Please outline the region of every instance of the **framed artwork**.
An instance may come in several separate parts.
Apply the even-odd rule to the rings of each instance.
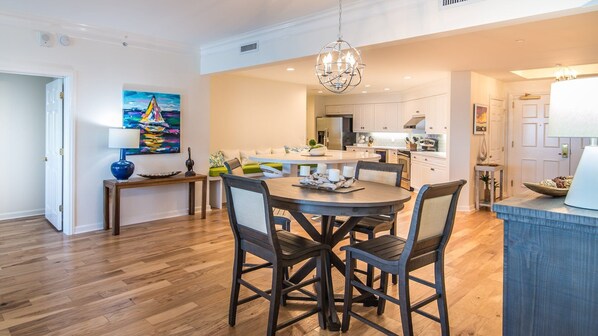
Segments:
[[[167,93],[149,92],[123,90],[123,124],[124,128],[140,128],[140,147],[137,149],[126,149],[127,155],[146,154],[155,154],[176,153],[180,153],[180,95]]]
[[[488,105],[474,104],[474,121],[473,134],[485,134],[488,128]]]

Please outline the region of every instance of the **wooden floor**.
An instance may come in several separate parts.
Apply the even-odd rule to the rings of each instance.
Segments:
[[[41,218],[0,222],[0,336],[19,335],[264,335],[267,318],[267,301],[259,299],[239,308],[236,328],[226,325],[233,250],[233,240],[225,211],[217,210],[208,213],[207,219],[202,220],[197,216],[187,216],[124,227],[120,236],[115,237],[106,232],[96,232],[68,237],[56,232]],[[454,232],[447,249],[446,278],[452,335],[500,335],[502,316],[502,267],[503,225],[492,213],[484,211],[470,214],[458,214]],[[339,334],[320,330],[315,316],[281,331],[279,335],[322,335]],[[400,333],[400,319],[397,308],[387,305],[387,312],[378,318],[374,309],[359,306],[358,310]],[[415,314],[414,327],[417,335],[439,335],[438,324]],[[353,319],[348,335],[374,335],[378,333]],[[267,289],[271,270],[263,269],[248,278]],[[412,201],[400,215],[399,235],[406,236]],[[300,313],[304,307],[299,304],[290,304],[282,309],[279,321]],[[415,301],[429,292],[415,284],[411,296]],[[336,272],[334,282],[337,293],[342,293],[343,279]],[[418,271],[418,275],[431,278],[433,269],[429,266]],[[299,226],[295,223],[292,230],[300,233]],[[425,310],[436,313],[435,305]]]

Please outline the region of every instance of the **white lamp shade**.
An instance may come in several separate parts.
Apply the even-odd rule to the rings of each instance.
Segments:
[[[139,148],[140,134],[140,129],[110,128],[109,131],[109,148]]]
[[[561,137],[598,137],[598,77],[578,79],[554,82],[551,87],[550,100],[549,115],[548,136]]]

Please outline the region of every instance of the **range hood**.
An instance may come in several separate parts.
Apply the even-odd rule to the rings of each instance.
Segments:
[[[405,123],[404,128],[407,129],[425,129],[425,116],[413,116],[410,120]]]

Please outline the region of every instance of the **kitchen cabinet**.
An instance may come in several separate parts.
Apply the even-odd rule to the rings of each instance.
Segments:
[[[449,103],[448,94],[443,94],[439,95],[426,98],[424,98],[428,100],[425,111],[426,121],[426,128],[425,130],[427,134],[448,134],[450,116],[449,115],[450,108],[449,107]]]
[[[353,132],[371,132],[375,131],[375,104],[361,104],[359,105],[354,105],[353,122]]]
[[[378,132],[397,132],[402,130],[402,123],[399,129],[399,120],[401,119],[399,116],[399,103],[381,103],[379,104],[374,104],[374,130]]]
[[[446,166],[446,159],[437,157],[426,156],[425,154],[416,154],[412,153],[411,160],[411,186],[416,190],[420,189],[425,184],[431,184],[447,182],[449,178],[448,170]]]
[[[387,162],[397,164],[398,162],[398,154],[396,149],[389,149],[387,152]]]
[[[360,152],[375,153],[375,148],[370,147],[354,146],[347,146],[347,149],[345,150],[352,152]]]
[[[351,115],[354,113],[354,109],[355,105],[345,104],[341,105],[326,105],[325,108],[325,114],[328,115]]]

